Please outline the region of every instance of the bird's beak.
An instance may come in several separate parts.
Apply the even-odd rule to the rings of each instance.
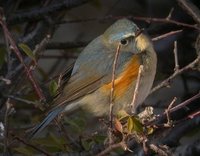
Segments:
[[[139,32],[138,30],[136,37],[135,35],[135,44],[137,51],[138,53],[139,51],[139,53],[144,51],[151,45],[150,42],[151,42],[148,37],[149,36],[146,36],[143,32],[142,34],[143,30],[142,28]]]
[[[135,38],[136,38],[142,33],[144,29],[139,29],[135,34]]]

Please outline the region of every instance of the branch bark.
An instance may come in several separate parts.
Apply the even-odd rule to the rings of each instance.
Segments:
[[[23,66],[26,72],[28,78],[36,92],[36,93],[40,99],[41,101],[45,101],[45,96],[44,96],[42,91],[37,82],[34,78],[31,71],[27,66],[24,61],[18,48],[15,43],[14,39],[13,39],[11,34],[8,29],[5,22],[4,21],[5,18],[4,17],[3,12],[1,12],[0,19],[0,24],[2,27],[5,35],[5,39],[6,37],[9,43],[10,43],[11,47],[15,53],[17,57]]]
[[[9,24],[14,25],[12,24],[17,24],[25,22],[39,20],[45,18],[46,15],[49,14],[56,12],[61,10],[68,9],[68,10],[81,5],[89,1],[89,0],[65,0],[59,3],[53,4],[45,7],[39,8],[34,9],[19,13],[12,16],[7,20]]]
[[[180,6],[185,10],[186,10],[188,14],[192,16],[192,17],[200,26],[200,10],[192,3],[190,2],[192,1],[186,0],[176,0],[178,1]]]

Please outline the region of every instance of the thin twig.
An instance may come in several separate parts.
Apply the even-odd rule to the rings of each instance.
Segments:
[[[192,118],[196,117],[200,115],[200,111],[196,111],[198,112],[193,113],[188,116],[189,119],[194,119]]]
[[[200,56],[198,56],[195,60],[186,66],[180,69],[175,72],[169,77],[160,83],[151,90],[150,94],[151,94],[156,91],[159,90],[159,89],[169,85],[169,83],[172,79],[178,75],[179,75],[184,72],[188,70],[188,69],[192,69],[193,68],[198,64],[200,60]]]
[[[33,9],[27,11],[23,11],[23,12],[12,14],[12,16],[8,19],[8,23],[11,24],[19,24],[23,22],[33,21],[42,19],[46,17],[46,16],[59,11],[64,10],[68,10],[75,7],[82,5],[90,1],[88,0],[64,0],[62,1],[58,1],[58,3],[54,3],[47,6],[45,6]]]
[[[162,18],[155,18],[147,17],[131,16],[105,16],[107,17],[99,18],[92,18],[86,19],[74,20],[62,21],[58,23],[60,24],[71,23],[75,23],[93,21],[104,21],[112,19],[115,20],[123,18],[126,18],[139,21],[144,21],[150,23],[150,22],[167,23],[174,24],[180,26],[191,28],[198,30],[200,30],[200,28],[198,26],[194,25],[181,22],[170,19]]]
[[[28,104],[34,105],[38,105],[38,103],[33,101],[28,100],[21,98],[11,95],[4,95],[5,97],[13,99],[17,101],[22,102]]]
[[[188,12],[188,14],[190,14],[195,21],[200,25],[200,11],[191,1],[187,0],[177,0],[182,8]]]
[[[6,24],[3,19],[4,17],[3,13],[1,11],[0,16],[0,25],[2,26],[5,36],[5,38],[7,38],[11,45],[11,47],[15,53],[21,63],[24,67],[27,75],[37,94],[40,99],[40,100],[44,101],[45,99],[45,98],[44,94],[43,94],[41,89],[36,81],[33,76],[32,73],[27,66],[24,61],[18,48],[15,43],[14,38],[13,40],[12,36],[7,27]]]
[[[51,42],[47,44],[46,48],[49,49],[65,49],[76,48],[80,48],[85,46],[91,41],[79,41],[75,42]],[[183,31],[182,29],[180,30],[172,31],[161,35],[156,37],[152,38],[152,41],[156,41],[167,37],[175,34],[181,33]]]
[[[139,68],[138,74],[136,82],[136,86],[135,87],[133,96],[131,104],[130,103],[132,113],[134,113],[134,111],[136,100],[138,95],[139,85],[140,83],[141,75],[143,71],[144,66],[142,65],[140,65]]]
[[[175,30],[177,31],[172,31],[161,35],[157,37],[152,38],[152,41],[156,41],[167,37],[181,32],[184,30]]]
[[[115,149],[120,148],[120,147],[123,148],[124,146],[124,142],[119,142],[121,143],[117,143],[109,146],[104,150],[97,154],[96,156],[104,156],[109,154],[107,153],[109,153]]]
[[[170,113],[169,114],[171,107],[172,109],[173,104],[176,102],[177,98],[175,96],[174,98],[171,102],[168,107],[165,111],[167,118],[167,124],[164,124],[168,127],[171,126]]]
[[[4,38],[6,44],[7,56],[7,73],[9,73],[12,69],[13,59],[12,61],[11,54],[11,50],[9,46],[9,42],[7,38]],[[4,18],[1,19],[5,22],[6,19]],[[6,36],[5,32],[3,32],[4,34],[4,36]]]
[[[115,55],[113,63],[112,72],[111,88],[110,93],[110,104],[109,119],[110,124],[109,135],[109,144],[113,143],[112,142],[112,134],[113,122],[112,124],[113,120],[113,111],[114,99],[114,95],[115,79],[115,75],[117,63],[118,59],[121,46],[121,44],[118,44],[118,45]]]
[[[169,108],[171,109],[167,112],[170,114],[173,112],[178,111],[180,109],[181,109],[189,104],[193,101],[199,98],[200,98],[200,91],[199,93],[188,99],[184,101],[176,106],[172,108]],[[155,125],[155,121],[157,121],[161,120],[161,122],[163,118],[164,119],[166,115],[166,112],[165,112],[157,118],[155,118],[155,120],[151,121],[145,125],[149,125],[147,126],[151,125]]]
[[[91,41],[78,41],[76,42],[51,42],[47,44],[46,49],[65,49],[76,48],[80,48],[85,46]],[[152,38],[152,41],[156,41],[167,37],[175,34],[181,33],[184,30],[175,30],[177,31],[172,31],[161,35],[156,37]]]
[[[167,111],[170,111],[175,102],[176,102],[177,98],[178,97],[174,97],[174,98],[169,105],[167,109]]]
[[[17,136],[14,136],[14,139],[18,140],[19,142],[23,143],[23,144],[28,146],[39,152],[40,152],[45,155],[47,156],[51,156],[51,154],[50,154],[46,151],[44,149],[40,148],[37,146],[31,144],[27,142],[23,139]]]
[[[177,72],[175,71],[179,70],[178,56],[177,50],[178,52],[177,47],[177,41],[174,41],[174,51],[173,49],[175,63],[174,71]]]
[[[174,11],[174,7],[173,9],[172,7],[167,17],[165,18],[168,20],[170,20],[173,12]]]
[[[148,151],[147,143],[148,139],[146,137],[142,139],[142,147],[145,154],[146,156]]]
[[[63,76],[62,72],[61,74],[59,74],[58,80],[57,85],[58,83],[58,88],[62,87],[61,86],[61,83]]]
[[[149,146],[151,150],[152,150],[160,156],[169,156],[166,152],[154,144],[150,144]]]
[[[172,108],[171,108],[169,112],[171,113],[180,109],[184,107],[193,101],[199,98],[200,98],[200,91],[199,93],[188,99],[176,106]]]
[[[46,36],[38,45],[36,45],[34,50],[33,51],[34,56],[35,55],[39,55],[40,54],[41,56],[41,52],[43,52],[44,51],[46,47],[49,42],[51,36],[49,34],[47,35]]]
[[[189,24],[176,21],[171,19],[161,18],[155,18],[141,17],[133,17],[134,20],[144,21],[148,22],[152,22],[165,23],[175,24],[175,25],[191,28],[193,28],[197,30],[200,30],[200,28],[198,26]]]
[[[0,75],[0,80],[5,82],[7,84],[5,85],[10,85],[11,84],[11,80],[8,79],[1,76]]]

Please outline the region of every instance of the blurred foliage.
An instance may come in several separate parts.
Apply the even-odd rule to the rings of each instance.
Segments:
[[[34,54],[28,45],[24,44],[25,43],[22,43],[18,44],[18,45],[26,55],[30,57],[35,63],[36,61],[36,59]]]
[[[57,93],[58,89],[58,85],[56,81],[54,80],[52,80],[49,85],[49,91],[52,97],[54,97]]]

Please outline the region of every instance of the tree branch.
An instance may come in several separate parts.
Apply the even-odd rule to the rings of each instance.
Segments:
[[[43,149],[33,145],[27,142],[23,139],[17,136],[13,136],[15,137],[13,138],[17,140],[25,145],[28,145],[26,146],[30,147],[35,150],[42,153],[43,154],[47,156],[51,156],[51,154],[50,154]]]
[[[75,23],[85,22],[94,21],[98,21],[102,22],[100,21],[113,20],[117,20],[122,18],[126,18],[137,21],[143,21],[148,23],[153,22],[162,23],[166,23],[173,24],[184,27],[192,28],[200,31],[200,28],[198,26],[190,24],[185,23],[170,19],[166,18],[154,18],[148,17],[132,16],[105,16],[107,17],[99,18],[92,18],[76,20],[67,20],[59,22],[58,24]]]
[[[137,78],[134,92],[131,104],[130,103],[132,113],[136,113],[134,112],[135,110],[134,111],[135,106],[134,106],[137,99],[138,93],[140,82],[141,77],[143,70],[144,66],[142,65],[140,65]]]
[[[5,18],[4,17],[3,12],[1,12],[0,19],[0,25],[2,26],[5,36],[5,38],[7,38],[11,46],[11,47],[15,53],[17,57],[25,69],[27,75],[37,94],[40,99],[40,100],[44,101],[45,100],[45,96],[43,94],[41,89],[36,81],[33,76],[31,70],[27,67],[19,50],[15,43],[15,42],[12,37],[12,36],[7,27],[5,22],[4,21]]]
[[[200,11],[195,5],[190,2],[192,1],[186,0],[176,0],[178,1],[180,6],[185,10],[187,11],[189,15],[191,15],[194,20],[200,25]]]
[[[9,24],[18,24],[24,22],[33,21],[42,19],[48,14],[50,14],[61,10],[68,9],[68,10],[81,5],[89,1],[90,0],[65,0],[59,3],[56,3],[45,7],[33,9],[24,12],[18,13],[17,13],[13,15],[7,20]]]
[[[153,88],[150,93],[151,94],[156,91],[159,90],[159,89],[169,85],[169,83],[172,79],[178,75],[179,75],[184,72],[188,70],[188,69],[192,69],[193,68],[198,64],[200,60],[200,56],[198,56],[195,60],[186,66],[176,71],[169,77],[163,81],[158,85]]]
[[[111,88],[110,93],[110,102],[109,117],[110,126],[109,133],[109,144],[112,144],[112,136],[113,120],[113,110],[114,100],[114,96],[115,80],[115,75],[117,64],[118,59],[121,46],[119,43],[115,54],[115,55],[113,63],[112,72]]]
[[[105,150],[104,150],[97,154],[96,156],[105,156],[106,155],[115,149],[122,147],[120,148],[122,148],[124,143],[122,142],[118,143],[108,146]]]

